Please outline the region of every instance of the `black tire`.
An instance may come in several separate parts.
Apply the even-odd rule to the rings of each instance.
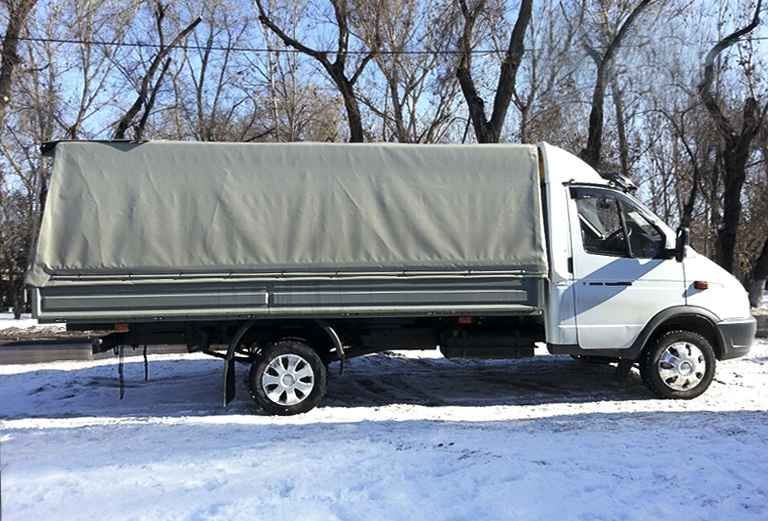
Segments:
[[[690,331],[676,330],[665,333],[661,336],[651,345],[646,348],[641,357],[640,368],[642,379],[648,388],[659,398],[672,399],[694,399],[706,391],[714,378],[716,365],[716,359],[713,347],[708,340],[701,335]],[[701,380],[696,384],[684,389],[676,389],[670,386],[675,384],[677,378],[670,378],[668,384],[664,379],[661,373],[660,359],[667,349],[677,342],[694,346],[700,351],[705,366],[703,371],[693,373],[701,375]]]
[[[252,397],[265,412],[272,415],[292,415],[304,413],[312,409],[319,404],[326,392],[327,382],[327,372],[325,364],[315,350],[303,341],[292,339],[283,339],[272,343],[253,361],[249,376],[249,385]],[[294,355],[302,359],[295,367],[296,372],[305,371],[303,363],[310,367],[312,374],[312,389],[304,395],[298,387],[294,389],[292,397],[301,399],[297,404],[285,403],[291,398],[285,390],[276,397],[283,402],[273,400],[269,394],[276,395],[282,388],[282,384],[263,384],[266,375],[275,378],[278,374],[271,365],[280,357],[279,363],[289,359],[282,355]],[[296,380],[307,382],[308,377],[303,377]],[[265,385],[271,391],[268,395]]]

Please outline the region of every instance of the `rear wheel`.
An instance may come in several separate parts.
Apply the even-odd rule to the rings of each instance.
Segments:
[[[714,377],[716,360],[713,347],[707,339],[694,332],[678,330],[665,333],[653,345],[648,347],[642,357],[640,366],[643,381],[659,398],[686,399],[695,398],[707,390]]]
[[[268,413],[276,415],[292,415],[309,411],[319,403],[325,394],[327,373],[325,365],[316,352],[309,345],[299,340],[288,339],[275,342],[266,347],[252,364],[249,379],[252,398]]]

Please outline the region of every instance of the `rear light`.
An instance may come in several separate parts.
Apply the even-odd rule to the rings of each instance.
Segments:
[[[694,281],[693,285],[695,289],[700,290],[704,290],[708,289],[708,282],[706,281]]]

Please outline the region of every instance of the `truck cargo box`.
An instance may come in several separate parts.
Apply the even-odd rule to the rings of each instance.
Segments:
[[[41,320],[77,320],[277,314],[416,313],[450,312],[473,307],[519,311],[538,304],[538,284],[547,272],[537,147],[525,145],[259,144],[168,142],[139,142],[60,142],[53,146],[54,165],[36,253],[27,282],[36,289],[35,305]]]

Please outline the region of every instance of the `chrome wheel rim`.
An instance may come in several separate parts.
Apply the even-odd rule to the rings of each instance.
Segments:
[[[315,381],[314,371],[307,360],[297,354],[283,354],[272,359],[263,373],[261,379],[261,385],[267,397],[273,402],[279,405],[290,406],[298,404],[305,400],[313,390]]]
[[[688,342],[675,342],[667,347],[661,355],[657,366],[660,379],[671,389],[678,391],[685,391],[695,388],[703,379],[706,372],[706,361],[702,352],[696,345]]]

